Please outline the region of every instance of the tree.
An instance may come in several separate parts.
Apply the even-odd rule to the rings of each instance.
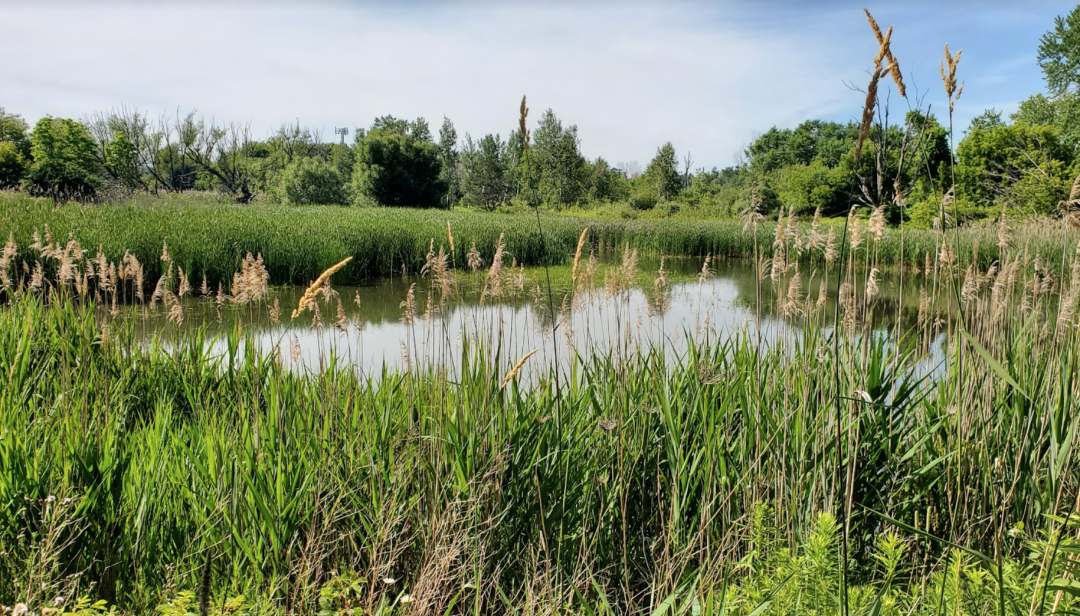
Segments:
[[[546,202],[561,205],[573,204],[580,200],[584,186],[586,161],[580,153],[580,142],[576,125],[565,129],[552,110],[548,109],[543,113],[534,134],[535,142],[530,155],[531,176],[528,183],[538,190],[540,199]]]
[[[648,165],[642,179],[646,187],[654,194],[658,200],[668,200],[674,198],[678,193],[681,184],[681,180],[678,168],[678,160],[673,146],[670,142],[659,148],[656,155]]]
[[[388,206],[438,207],[445,190],[438,146],[428,140],[419,139],[412,135],[407,123],[386,116],[391,122],[378,119],[372,129],[362,136],[356,147],[354,172],[352,180],[355,195],[369,198],[380,204]]]
[[[464,171],[463,184],[463,200],[468,204],[492,210],[507,200],[508,196],[505,161],[504,157],[506,146],[497,135],[488,134],[475,143],[467,134],[462,159]]]
[[[1050,99],[1041,93],[1028,98],[1021,103],[1018,109],[1011,117],[1014,122],[1037,126],[1049,126],[1056,129],[1063,143],[1076,153],[1080,148],[1080,93],[1070,92]]]
[[[18,115],[6,113],[4,109],[0,107],[0,189],[17,187],[25,176],[30,164],[31,150],[27,123]]]
[[[450,204],[457,201],[461,196],[460,181],[458,165],[459,153],[456,146],[457,142],[457,133],[450,119],[444,116],[439,135],[439,155],[442,166],[442,172],[441,179],[447,187],[446,196],[446,204],[449,209]]]
[[[605,159],[599,157],[588,167],[587,198],[592,202],[614,201],[627,198],[629,194],[629,188],[626,178],[621,171],[611,168]]]
[[[1075,92],[1080,85],[1080,6],[1076,6],[1067,16],[1056,16],[1054,28],[1044,34],[1040,40],[1037,55],[1038,62],[1043,71],[1048,90],[1055,98],[1070,92]]]
[[[1035,126],[1020,122],[1009,125],[1003,125],[971,131],[957,147],[958,156],[956,197],[964,202],[990,209],[996,209],[1003,203],[1026,210],[1046,214],[1055,212],[1059,202],[1066,197],[1075,174],[1072,169],[1073,153],[1060,139],[1056,129],[1048,126]]]
[[[345,180],[331,163],[317,157],[298,158],[288,165],[281,174],[280,189],[283,202],[294,205],[344,205],[350,202]]]
[[[84,199],[91,198],[100,184],[97,174],[99,169],[98,159],[95,155],[95,143],[85,125],[73,120],[45,117],[37,123],[31,135],[31,154],[33,159],[28,178],[33,191],[42,194],[47,194],[57,201],[69,199]]]

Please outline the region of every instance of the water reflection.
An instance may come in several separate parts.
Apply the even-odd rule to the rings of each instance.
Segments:
[[[363,287],[335,287],[336,296],[320,300],[318,313],[288,318],[304,289],[293,287],[274,288],[268,304],[235,305],[204,298],[184,298],[182,327],[168,321],[163,312],[151,313],[144,307],[130,307],[123,313],[143,339],[157,338],[167,345],[193,328],[204,328],[215,339],[213,352],[226,352],[224,333],[240,324],[245,336],[262,352],[277,352],[285,364],[318,370],[325,366],[331,351],[339,364],[346,363],[363,373],[378,374],[385,367],[446,366],[453,371],[460,367],[463,342],[479,346],[505,366],[533,348],[539,355],[529,362],[533,370],[558,362],[564,365],[572,353],[587,354],[590,350],[626,354],[645,347],[663,346],[678,355],[693,340],[703,341],[748,332],[766,344],[798,338],[809,322],[830,324],[839,291],[835,274],[828,276],[824,301],[819,301],[823,275],[814,271],[800,271],[797,297],[791,293],[790,275],[778,284],[758,276],[752,262],[741,260],[712,261],[712,276],[699,280],[703,259],[664,258],[665,282],[658,282],[661,260],[642,257],[631,280],[619,280],[618,256],[602,257],[595,271],[594,284],[573,289],[570,268],[552,268],[552,294],[548,295],[544,270],[519,270],[506,276],[500,297],[483,296],[484,271],[459,275],[453,293],[447,297],[425,277],[396,277]],[[923,277],[907,272],[878,274],[879,293],[861,317],[874,330],[907,330],[915,326]],[[855,276],[855,301],[865,303],[865,276]],[[411,287],[414,292],[414,318],[406,319],[403,304]],[[276,300],[280,317],[276,318],[272,306]]]

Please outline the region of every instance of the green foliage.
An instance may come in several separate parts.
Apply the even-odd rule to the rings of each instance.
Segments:
[[[1019,108],[1010,118],[1016,123],[1034,126],[1049,126],[1056,130],[1063,144],[1076,156],[1080,151],[1080,92],[1069,92],[1053,98],[1049,98],[1042,94],[1037,94],[1021,102]]]
[[[535,191],[541,201],[559,206],[564,206],[578,203],[584,195],[587,175],[587,164],[580,152],[580,142],[576,125],[564,128],[552,110],[548,109],[542,115],[533,135],[534,142],[529,153],[529,164],[521,172],[530,174],[525,180],[528,186]]]
[[[1043,70],[1048,90],[1056,97],[1071,92],[1075,93],[1080,85],[1080,6],[1076,6],[1067,16],[1057,16],[1053,29],[1045,33],[1040,40],[1037,56],[1039,65]]]
[[[30,185],[36,192],[46,194],[58,200],[91,198],[101,182],[98,176],[99,164],[95,154],[95,144],[85,125],[69,119],[43,118],[36,125],[31,135],[31,152],[33,159],[28,178]]]
[[[678,161],[674,148],[671,143],[667,143],[658,149],[656,154],[637,183],[642,191],[654,195],[657,201],[672,200],[678,193],[682,184],[682,179],[678,170]]]
[[[463,174],[461,185],[463,193],[462,201],[466,204],[488,210],[493,210],[500,205],[506,203],[509,197],[509,188],[507,183],[506,154],[506,146],[497,135],[488,134],[476,142],[467,134],[461,157]]]
[[[345,180],[334,165],[320,158],[301,158],[288,165],[281,176],[279,188],[283,201],[291,205],[347,205],[351,200]]]
[[[15,143],[8,141],[0,141],[0,189],[18,188],[30,165]]]
[[[1010,125],[1001,125],[971,130],[957,148],[959,162],[956,168],[957,197],[978,204],[1000,207],[1004,204],[1024,212],[1050,214],[1057,211],[1059,202],[1067,197],[1075,172],[1073,168],[1073,153],[1060,139],[1057,131],[1049,126],[1017,122]]]
[[[357,196],[370,198],[380,205],[428,208],[439,207],[446,187],[442,172],[439,147],[430,141],[430,132],[424,137],[423,129],[427,126],[411,125],[405,121],[387,116],[376,120],[371,130],[359,138],[355,148],[355,164],[352,180],[353,190]],[[417,128],[418,134],[413,134],[412,128]]]

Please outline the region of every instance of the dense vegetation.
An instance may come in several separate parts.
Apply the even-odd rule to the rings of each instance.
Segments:
[[[254,199],[293,204],[379,204],[387,206],[497,208],[539,204],[613,217],[734,218],[751,205],[767,216],[782,208],[800,214],[843,215],[853,205],[884,206],[889,223],[931,228],[944,198],[952,201],[959,222],[1009,215],[1058,215],[1080,171],[1080,102],[1078,84],[1080,10],[1079,6],[1045,34],[1037,58],[1046,78],[1047,93],[1030,96],[1008,120],[991,108],[965,128],[951,126],[956,83],[945,119],[916,108],[906,110],[899,123],[889,124],[887,112],[868,123],[809,120],[794,128],[771,127],[747,146],[738,165],[722,169],[694,168],[692,152],[678,155],[672,144],[662,144],[644,170],[634,161],[615,168],[601,157],[591,161],[582,156],[577,127],[565,125],[550,109],[542,113],[527,145],[521,129],[460,139],[451,121],[445,117],[436,138],[424,118],[408,121],[387,115],[356,131],[353,145],[322,143],[319,134],[297,124],[285,124],[264,140],[255,139],[244,125],[221,126],[192,114],[154,119],[127,107],[97,114],[83,121],[44,117],[31,130],[20,117],[0,110],[0,189],[18,187],[61,200],[116,200],[134,192],[173,193],[196,189],[218,191],[245,204]]]
[[[5,193],[1,199],[0,302],[0,602],[16,616],[57,613],[266,614],[486,614],[821,615],[1068,614],[1080,604],[1080,470],[1075,445],[1080,423],[1080,248],[1070,211],[1080,200],[1069,136],[1058,115],[1075,92],[1080,8],[1049,32],[1039,52],[1052,98],[1028,101],[1018,115],[1040,113],[1044,124],[984,114],[952,155],[947,128],[916,110],[897,128],[875,121],[880,80],[905,88],[886,34],[869,18],[879,45],[861,123],[848,127],[820,123],[769,132],[751,147],[748,165],[712,174],[726,185],[694,202],[707,173],[678,173],[675,149],[667,144],[637,179],[577,154],[577,132],[546,111],[530,136],[524,100],[518,132],[456,145],[454,126],[444,121],[437,144],[426,122],[380,118],[349,147],[324,145],[297,124],[260,143],[189,116],[151,128],[139,113],[124,111],[85,124],[46,117],[30,132],[15,116],[0,116],[2,182],[51,198]],[[630,343],[638,250],[706,256],[698,280],[712,277],[712,256],[745,255],[754,275],[753,326],[717,336],[708,325],[687,337],[687,351]],[[400,303],[405,367],[364,374],[321,345],[319,369],[299,368],[300,342],[293,338],[291,357],[257,351],[248,327],[301,319],[348,336],[350,325],[332,283],[401,271],[428,278],[427,306],[419,308],[411,285]],[[548,264],[568,261],[565,299],[538,321],[554,343],[552,357],[507,356],[515,326],[485,310],[484,299],[523,291],[522,263]],[[487,210],[516,199],[566,209],[611,197],[641,210],[739,213],[739,222],[589,221],[569,216],[430,211],[459,202]],[[889,263],[918,282],[915,328],[882,331],[880,274]],[[606,352],[560,345],[601,297],[627,341]],[[192,301],[237,315],[221,341],[184,322]],[[185,335],[168,343],[136,336],[133,321],[158,313]],[[1068,217],[960,225],[1001,207]],[[650,287],[650,318],[663,319],[670,284],[662,264]],[[461,360],[453,367],[417,351],[416,336],[429,336]],[[958,97],[957,55],[947,50],[941,73],[951,109]],[[273,282],[311,282],[294,306],[281,306]],[[459,300],[460,277],[482,278],[479,308]],[[81,204],[117,188],[143,194],[118,205]],[[603,248],[621,249],[622,263],[601,268],[595,257]],[[322,202],[428,206],[425,210],[328,206]],[[186,194],[199,188],[228,193],[240,204]],[[773,317],[799,324],[792,334],[767,327]],[[888,227],[904,221],[932,225],[932,232]],[[455,330],[444,316],[472,310]]]

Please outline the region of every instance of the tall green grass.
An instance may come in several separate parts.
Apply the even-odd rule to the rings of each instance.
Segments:
[[[449,219],[455,239],[453,262],[463,265],[472,243],[489,260],[499,235],[505,233],[506,253],[523,265],[564,264],[570,260],[582,229],[588,225],[593,245],[621,249],[626,244],[650,253],[687,256],[754,257],[754,232],[767,255],[771,250],[774,226],[766,223],[749,232],[733,221],[603,221],[553,215],[543,215],[545,242],[541,242],[533,214],[497,214],[481,212],[379,208],[295,207],[262,204],[240,205],[203,196],[138,197],[121,204],[97,205],[64,204],[56,208],[50,200],[0,192],[0,243],[10,236],[25,249],[35,229],[44,234],[46,224],[59,242],[73,236],[92,252],[100,246],[110,261],[117,261],[128,250],[146,266],[147,281],[155,281],[160,274],[158,258],[165,242],[177,264],[198,281],[205,275],[211,285],[229,281],[246,253],[262,254],[273,284],[305,284],[347,254],[354,259],[338,277],[341,284],[358,283],[404,271],[419,272],[431,240],[449,247],[446,225]],[[939,236],[931,231],[904,231],[902,255],[900,231],[890,232],[877,249],[880,264],[922,264],[928,256],[937,257]],[[1017,235],[1019,244],[1052,263],[1060,262],[1067,231],[1060,224],[1022,226]],[[974,256],[984,269],[1000,257],[996,227],[963,229],[957,253],[966,261]]]
[[[1080,369],[1080,337],[1075,330],[1039,343],[1030,320],[1013,320],[1005,335],[948,350],[936,378],[925,378],[920,354],[879,337],[841,343],[835,356],[826,330],[812,328],[797,340],[761,349],[749,333],[694,347],[683,357],[669,358],[661,348],[625,356],[586,354],[577,357],[557,398],[545,371],[535,386],[503,385],[505,359],[463,345],[460,379],[431,366],[361,378],[329,352],[325,370],[315,373],[288,371],[275,356],[258,354],[238,329],[227,336],[227,355],[212,358],[199,331],[171,350],[138,342],[127,327],[64,299],[46,304],[28,295],[0,313],[0,603],[38,602],[55,595],[92,594],[140,613],[188,588],[217,605],[227,596],[264,597],[277,609],[309,615],[319,609],[320,592],[355,573],[343,592],[354,608],[372,611],[409,596],[417,613],[532,613],[561,605],[574,612],[679,613],[724,598],[740,597],[737,613],[798,612],[801,606],[784,588],[818,592],[816,613],[833,613],[835,567],[812,576],[779,555],[758,577],[748,576],[766,548],[797,555],[820,538],[822,517],[846,499],[851,542],[850,593],[877,593],[879,537],[889,529],[915,539],[901,560],[915,586],[925,579],[924,613],[934,613],[935,577],[949,575],[947,541],[1018,563],[1031,541],[1067,532],[1049,517],[1075,515],[1079,478],[1073,441],[1080,425],[1076,375]],[[753,539],[761,506],[768,507],[772,539]],[[839,422],[843,475],[833,472],[835,422]],[[975,560],[960,566],[992,572],[995,563]]]

